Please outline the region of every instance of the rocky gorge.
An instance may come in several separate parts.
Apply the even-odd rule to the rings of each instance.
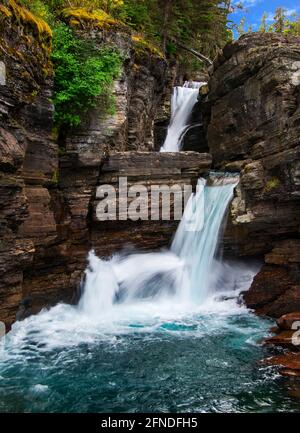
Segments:
[[[60,20],[82,40],[91,41],[98,52],[104,47],[117,49],[121,60],[120,70],[112,85],[113,111],[105,111],[106,100],[100,96],[89,110],[83,113],[80,127],[58,129],[55,125],[55,89],[52,51],[53,35],[50,26],[14,0],[7,0],[0,8],[0,322],[4,322],[13,349],[13,356],[20,351],[21,370],[16,369],[20,383],[28,383],[28,394],[57,386],[47,372],[48,364],[62,358],[61,368],[67,381],[59,383],[53,398],[36,397],[33,410],[100,410],[90,401],[99,399],[102,410],[132,410],[132,401],[138,401],[137,408],[149,409],[148,394],[138,390],[153,387],[153,371],[162,379],[170,365],[184,379],[178,388],[169,408],[181,408],[185,398],[188,409],[215,411],[216,402],[226,410],[260,410],[270,404],[279,407],[267,376],[259,376],[257,361],[261,368],[277,365],[282,376],[293,378],[300,375],[299,347],[294,341],[300,321],[300,188],[300,38],[276,33],[249,33],[226,45],[210,65],[189,76],[172,55],[166,57],[155,43],[148,41],[118,20],[76,8],[64,8]],[[211,228],[204,226],[203,261],[195,248],[201,237],[194,233],[183,236],[184,219],[162,218],[162,202],[157,203],[161,218],[151,219],[152,187],[172,188],[186,185],[197,194],[202,191],[208,204],[202,204],[204,214],[207,206],[213,216]],[[160,152],[171,120],[171,98],[173,87],[183,85],[184,79],[208,82],[199,91],[179,152]],[[144,185],[148,199],[147,218],[134,220],[124,219],[122,199],[118,197],[116,211],[121,218],[115,220],[99,220],[97,210],[100,203],[99,188],[109,186],[119,194],[121,178],[126,178],[127,186]],[[211,261],[214,276],[221,286],[219,298],[208,311],[196,310],[177,289],[178,280],[184,286],[183,262],[190,265],[197,288]],[[0,398],[0,412],[16,404],[19,411],[33,409],[15,393],[8,382],[7,393]],[[162,400],[152,406],[165,411],[171,373],[167,380],[158,380]],[[38,348],[39,367],[32,373],[24,360],[34,345]],[[74,374],[82,377],[84,399],[76,406],[74,397],[78,392]],[[238,298],[221,291],[226,285],[248,289]],[[216,251],[219,239],[224,265],[216,256],[209,257],[207,250]],[[244,384],[251,384],[250,401],[243,398]],[[127,389],[123,382],[134,370],[135,379]],[[120,379],[122,383],[114,398],[112,388]],[[241,260],[247,264],[241,275],[237,264]],[[137,397],[132,398],[132,383],[136,383]],[[101,338],[112,337],[107,349]],[[224,237],[217,237],[224,222]],[[165,284],[168,290],[159,297],[160,290]],[[224,395],[233,397],[224,406]],[[174,197],[171,201],[171,213],[174,217]],[[111,365],[121,365],[120,371],[111,369]],[[268,396],[260,407],[261,394]],[[275,320],[271,336],[265,337]],[[260,267],[250,267],[252,262],[260,262]],[[199,388],[207,398],[198,398]],[[134,368],[143,363],[142,373]],[[126,340],[127,348],[117,352]],[[59,389],[63,383],[65,400]],[[81,373],[82,357],[86,363]],[[287,409],[295,407],[288,401]],[[222,184],[222,188],[208,188]]]
[[[205,126],[199,130],[199,146],[194,136],[187,152],[165,154],[157,152],[170,115],[169,102],[172,88],[178,79],[175,66],[151,46],[146,46],[122,28],[100,29],[93,23],[74,23],[74,15],[67,18],[83,37],[91,37],[99,46],[104,42],[118,46],[124,58],[121,75],[114,83],[116,110],[114,114],[103,117],[100,104],[88,113],[80,129],[66,132],[63,145],[53,131],[53,73],[50,59],[51,30],[42,20],[18,11],[11,0],[10,7],[0,7],[1,54],[0,61],[0,201],[1,205],[0,284],[0,318],[9,327],[14,322],[60,301],[76,302],[88,252],[92,248],[103,258],[130,244],[142,250],[154,250],[169,245],[177,221],[100,222],[95,219],[96,187],[102,184],[115,185],[120,174],[127,176],[129,181],[171,185],[180,182],[195,186],[198,176],[206,176],[211,168],[240,173],[240,178],[230,210],[223,246],[226,256],[263,258],[264,264],[244,298],[247,305],[259,314],[277,318],[300,310],[300,270],[299,241],[300,202],[299,191],[300,175],[299,150],[300,128],[300,38],[271,34],[249,34],[227,45],[214,62],[209,79],[207,94],[203,95],[195,113],[195,124],[200,120]]]

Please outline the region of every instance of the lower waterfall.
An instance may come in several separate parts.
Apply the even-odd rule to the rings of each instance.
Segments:
[[[169,250],[156,253],[117,254],[109,260],[101,260],[91,251],[80,301],[77,306],[60,304],[14,324],[0,350],[0,412],[224,412],[298,410],[292,399],[283,400],[281,385],[276,379],[276,372],[267,367],[257,367],[257,363],[263,356],[263,349],[259,342],[267,333],[271,323],[252,314],[239,300],[239,292],[248,289],[260,265],[254,262],[222,262],[217,255],[224,219],[238,178],[216,174],[207,182],[199,179],[197,191],[190,199]]]

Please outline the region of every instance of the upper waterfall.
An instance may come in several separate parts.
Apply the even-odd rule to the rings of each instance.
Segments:
[[[186,81],[183,86],[178,86],[174,87],[171,102],[171,119],[166,138],[164,143],[160,150],[163,152],[176,152],[180,151],[183,138],[189,126],[188,122],[194,106],[198,99],[199,93],[199,89],[208,83],[204,82]]]

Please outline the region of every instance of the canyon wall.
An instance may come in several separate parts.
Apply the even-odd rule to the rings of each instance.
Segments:
[[[57,235],[56,224],[51,205],[52,190],[56,187],[55,176],[58,171],[58,148],[51,135],[53,107],[50,101],[52,90],[52,66],[50,60],[51,30],[46,24],[30,15],[22,17],[13,2],[10,8],[0,7],[0,22],[1,42],[0,59],[3,66],[0,88],[0,183],[1,220],[0,309],[1,320],[10,323],[14,319],[19,308],[23,308],[22,301],[29,306],[28,292],[41,291],[36,285],[26,284],[26,276],[37,272],[41,263],[48,263],[47,255],[57,247]],[[53,296],[53,284],[50,283],[47,292],[43,294],[43,302],[50,303]],[[47,274],[46,265],[43,272]],[[67,288],[62,283],[62,289]]]
[[[225,252],[235,255],[250,256],[265,256],[265,264],[255,279],[250,290],[245,296],[246,304],[261,313],[276,316],[300,309],[300,269],[299,265],[300,187],[300,38],[268,33],[255,33],[241,37],[238,41],[226,46],[214,63],[209,85],[210,91],[203,108],[205,113],[207,141],[212,154],[214,167],[229,171],[240,171],[241,179],[231,209],[229,222],[224,241]]]

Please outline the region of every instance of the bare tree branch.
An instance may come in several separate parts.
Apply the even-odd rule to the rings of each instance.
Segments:
[[[201,61],[205,63],[210,66],[213,64],[212,60],[211,60],[207,57],[201,53],[191,48],[189,48],[185,46],[173,39],[172,38],[172,42],[173,42],[180,48],[188,52],[189,52],[199,59]]]

